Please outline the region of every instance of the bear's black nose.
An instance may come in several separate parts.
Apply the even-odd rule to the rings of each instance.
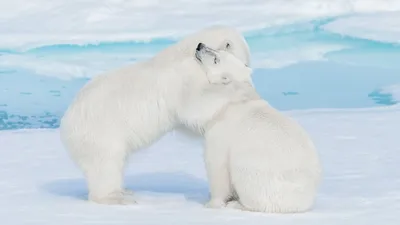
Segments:
[[[205,46],[206,45],[200,42],[197,46],[196,51],[198,51],[202,50]]]

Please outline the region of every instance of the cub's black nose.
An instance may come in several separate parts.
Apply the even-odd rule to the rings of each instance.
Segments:
[[[205,46],[206,45],[200,42],[197,46],[196,51],[198,51],[202,50]]]

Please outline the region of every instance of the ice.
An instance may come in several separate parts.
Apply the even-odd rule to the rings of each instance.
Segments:
[[[352,37],[371,40],[379,42],[400,43],[400,13],[398,10],[397,12],[385,13],[376,13],[364,15],[355,15],[335,20],[333,22],[326,24],[323,28],[328,31]]]
[[[400,2],[396,0],[293,0],[289,1],[275,0],[253,0],[249,1],[235,0],[231,1],[225,0],[216,1],[208,0],[187,1],[183,0],[160,1],[154,0],[134,0],[130,1],[118,0],[96,0],[74,1],[52,0],[40,0],[33,2],[26,0],[15,0],[13,1],[1,1],[0,6],[1,11],[0,18],[0,48],[24,50],[24,49],[46,45],[63,44],[83,44],[103,42],[116,42],[138,40],[150,40],[157,37],[181,37],[186,34],[214,24],[225,24],[237,27],[243,31],[315,19],[323,17],[331,17],[357,13],[380,12],[400,10]]]
[[[301,123],[310,134],[319,150],[324,168],[324,179],[318,195],[316,204],[312,211],[302,214],[277,215],[226,210],[205,209],[202,204],[208,200],[208,189],[204,166],[200,139],[191,139],[178,133],[169,134],[149,148],[134,154],[126,175],[127,186],[136,191],[139,204],[131,206],[111,206],[94,204],[86,201],[87,190],[81,173],[72,162],[60,143],[57,129],[49,130],[20,130],[0,132],[0,146],[2,154],[0,162],[0,212],[2,223],[9,225],[32,224],[50,225],[91,224],[174,224],[178,225],[197,224],[224,225],[260,224],[333,225],[375,224],[397,225],[400,208],[400,178],[397,129],[400,125],[400,108],[396,106],[382,108],[350,110],[328,110],[287,111],[283,113],[291,116]]]
[[[90,78],[103,72],[134,62],[132,59],[132,54],[106,54],[84,53],[68,54],[57,52],[59,53],[52,53],[48,54],[44,57],[40,57],[36,54],[3,54],[0,58],[0,68],[17,68],[32,72],[42,76],[53,77],[64,80],[69,80],[79,78]],[[139,57],[139,55],[135,53],[134,57]]]
[[[322,45],[314,44],[309,44],[307,45],[303,45],[299,47],[293,47],[286,50],[279,49],[279,50],[266,51],[262,53],[257,53],[252,55],[253,58],[255,58],[253,66],[255,68],[280,68],[285,67],[302,62],[307,61],[326,61],[325,55],[328,53],[342,50],[347,48],[346,46],[329,44]]]
[[[33,72],[39,75],[51,77],[56,77],[60,79],[67,80],[78,78],[90,78],[108,70],[114,69],[136,61],[146,59],[153,56],[152,52],[142,53],[134,51],[129,53],[119,52],[96,53],[84,51],[71,54],[61,52],[57,52],[42,53],[40,58],[35,52],[31,52],[24,54],[9,54],[5,53],[0,56],[0,68],[19,68]],[[342,50],[347,48],[347,46],[336,44],[305,44],[307,45],[291,47],[287,49],[275,49],[273,50],[255,51],[253,55],[253,68],[280,68],[306,61],[323,61],[327,60],[325,54]]]
[[[21,68],[41,75],[67,79],[86,77],[90,78],[107,70],[119,67],[126,64],[152,56],[159,50],[168,46],[185,35],[214,24],[222,24],[234,26],[243,31],[252,49],[254,66],[258,68],[280,68],[305,61],[326,60],[328,54],[354,48],[354,44],[340,39],[330,40],[326,33],[318,33],[320,26],[309,22],[316,21],[327,24],[322,26],[323,30],[351,35],[361,30],[356,26],[364,26],[369,35],[361,38],[397,39],[396,33],[400,2],[396,0],[300,0],[283,1],[279,0],[223,1],[200,0],[192,2],[181,0],[160,1],[88,0],[83,1],[39,0],[34,3],[26,0],[0,1],[0,68],[12,69]],[[394,61],[390,66],[397,65],[397,58],[380,61],[380,64]],[[107,47],[119,45],[118,51],[110,52]],[[264,39],[252,36],[254,32],[259,33]],[[353,16],[361,13],[369,13],[368,16]],[[368,20],[367,26],[361,23],[364,19]],[[286,31],[283,26],[290,26]],[[71,52],[64,52],[68,47]],[[129,50],[122,50],[122,46]]]

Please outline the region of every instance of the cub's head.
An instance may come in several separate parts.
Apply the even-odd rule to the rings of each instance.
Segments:
[[[216,50],[211,48],[207,46],[203,43],[199,43],[196,48],[195,56],[200,65],[205,72],[210,83],[215,84],[225,84],[229,83],[233,80],[240,82],[244,82],[249,83],[253,86],[251,77],[252,69],[244,64],[243,62],[230,53],[229,49],[232,45],[228,42],[223,44],[219,49],[224,49],[222,50]]]

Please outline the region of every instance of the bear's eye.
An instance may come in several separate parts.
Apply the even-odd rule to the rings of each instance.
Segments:
[[[218,64],[219,61],[217,57],[215,57],[214,60],[214,64]]]

